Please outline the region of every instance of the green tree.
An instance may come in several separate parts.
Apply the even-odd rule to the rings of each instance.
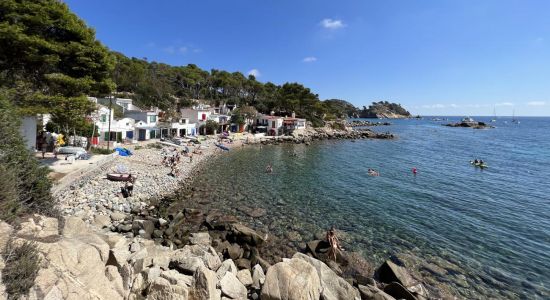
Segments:
[[[95,107],[83,96],[89,94],[99,95],[108,93],[114,88],[110,75],[113,64],[109,51],[96,40],[94,31],[86,26],[76,15],[70,12],[66,4],[55,0],[31,1],[2,0],[0,4],[0,49],[4,49],[0,54],[0,87],[9,90],[8,96],[10,101],[16,105],[24,114],[51,113],[56,123],[71,127]]]

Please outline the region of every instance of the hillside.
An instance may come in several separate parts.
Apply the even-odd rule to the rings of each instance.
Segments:
[[[359,118],[388,118],[392,119],[399,118],[407,118],[411,117],[411,114],[399,104],[395,103],[391,103],[387,101],[380,101],[378,102],[374,102],[367,108],[364,106],[362,110],[359,111]]]

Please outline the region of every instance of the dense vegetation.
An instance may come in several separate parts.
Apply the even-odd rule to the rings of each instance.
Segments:
[[[393,114],[402,116],[410,118],[411,114],[399,104],[393,103],[386,101],[380,101],[378,102],[374,102],[367,108],[363,105],[363,109],[357,112],[357,115],[362,118],[373,118],[382,117]]]
[[[19,118],[11,105],[5,98],[0,95],[0,126],[2,134],[0,134],[0,171],[2,175],[0,178],[0,219],[7,221],[12,221],[18,216],[23,214],[39,212],[45,215],[54,216],[58,215],[52,204],[53,199],[50,193],[51,184],[47,177],[48,172],[47,168],[40,165],[38,161],[34,158],[31,152],[27,150],[26,145],[21,138],[18,130]]]

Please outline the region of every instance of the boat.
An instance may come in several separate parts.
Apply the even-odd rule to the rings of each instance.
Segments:
[[[481,169],[486,168],[488,167],[488,165],[484,163],[482,164],[473,162],[475,161],[470,161],[470,165],[471,164],[476,167],[483,168]]]
[[[520,124],[520,121],[515,118],[515,110],[513,110],[512,123],[519,124]]]
[[[124,173],[125,174],[113,173],[109,173],[108,175],[107,173],[107,178],[112,181],[128,181],[135,180],[136,178],[136,176],[130,174]]]
[[[221,144],[217,143],[215,145],[221,149],[225,151],[229,151],[229,148]]]
[[[493,115],[493,119],[492,117],[491,122],[496,122],[497,121],[496,118],[496,109],[494,106]]]
[[[462,122],[465,123],[473,123],[475,122],[473,118],[469,117],[466,117],[462,119]]]

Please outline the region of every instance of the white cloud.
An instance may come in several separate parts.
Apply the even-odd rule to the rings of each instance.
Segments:
[[[422,108],[431,109],[438,109],[445,108],[445,105],[441,104],[433,104],[429,105],[422,105]]]
[[[339,29],[347,26],[344,24],[342,20],[339,20],[328,18],[321,20],[320,24],[322,27],[333,30]]]
[[[252,75],[257,78],[258,77],[262,76],[261,75],[260,71],[257,69],[252,69],[246,73],[248,74],[246,75]]]
[[[532,102],[528,102],[527,105],[532,106],[542,106],[546,105],[546,102],[544,101],[530,101]]]
[[[510,102],[504,102],[500,103],[496,103],[495,106],[514,106],[514,104]]]
[[[308,56],[310,57],[306,57],[301,61],[308,63],[317,61],[317,58],[312,56]]]
[[[184,46],[180,47],[179,46],[178,52],[179,50],[179,53],[183,54],[187,52],[188,48]]]
[[[163,50],[166,52],[170,54],[174,54],[176,50],[175,51],[175,47],[171,46],[167,47],[166,46]]]

